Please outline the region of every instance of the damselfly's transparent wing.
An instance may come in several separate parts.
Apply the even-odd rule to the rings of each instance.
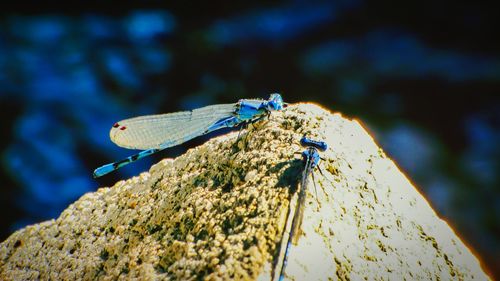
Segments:
[[[290,247],[291,247],[291,244],[297,245],[298,240],[301,234],[301,226],[303,218],[308,181],[308,177],[312,170],[312,162],[309,155],[306,160],[302,174],[302,178],[301,183],[299,187],[297,200],[295,204],[294,209],[292,209],[293,204],[290,200],[290,207],[287,220],[291,220],[291,225],[287,222],[283,235],[283,239],[286,239],[287,243],[283,255],[281,249],[278,257],[279,259],[276,265],[274,273],[275,274],[273,280],[277,280],[276,279],[277,274],[279,274],[279,281],[283,280],[286,269]],[[289,226],[289,230],[290,228],[288,235],[286,232]],[[281,246],[283,248],[283,240]]]
[[[301,184],[299,194],[298,196],[297,209],[294,215],[292,228],[291,233],[291,240],[294,245],[298,244],[298,240],[301,235],[301,228],[304,212],[306,198],[309,179],[309,176],[312,172],[312,162],[309,156],[306,161],[302,176]]]
[[[223,118],[232,116],[236,108],[236,104],[220,104],[203,107],[189,111],[178,112],[165,114],[141,116],[120,121],[111,128],[110,135],[111,140],[119,146],[131,149],[141,149],[162,148],[162,149],[180,144],[203,134],[213,124]]]

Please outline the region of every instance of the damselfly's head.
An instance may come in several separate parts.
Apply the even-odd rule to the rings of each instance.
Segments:
[[[280,94],[276,93],[274,93],[270,95],[267,106],[268,110],[272,110],[277,111],[282,110],[282,109],[287,107],[287,103],[284,103],[282,98]]]
[[[323,152],[324,150],[325,152],[328,148],[328,146],[325,142],[321,141],[318,141],[307,138],[305,135],[301,138],[300,143],[303,147],[313,147]]]
[[[307,162],[311,163],[311,167],[313,168],[317,166],[321,158],[318,151],[322,151],[322,152],[327,150],[328,146],[325,142],[313,140],[308,138],[304,135],[301,139],[300,144],[307,149],[302,152],[302,155],[303,161],[307,163]]]

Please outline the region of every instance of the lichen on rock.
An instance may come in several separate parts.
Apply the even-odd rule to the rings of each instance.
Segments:
[[[285,278],[296,280],[422,279],[457,280],[488,280],[487,276],[481,269],[478,261],[444,221],[439,218],[425,200],[358,123],[310,104],[297,104],[249,126],[237,140],[238,131],[215,138],[175,159],[165,159],[138,176],[85,195],[67,208],[57,219],[29,226],[16,232],[0,245],[0,280],[134,279],[155,280],[270,280],[279,251],[291,196],[298,185],[303,165],[297,153],[303,151],[298,142],[303,135],[326,141],[330,148],[321,155],[325,160],[320,163],[321,173],[315,173],[316,194],[309,186],[302,226],[302,234],[297,244],[291,247]]]

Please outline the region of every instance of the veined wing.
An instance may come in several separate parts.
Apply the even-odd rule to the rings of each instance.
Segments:
[[[287,224],[284,231],[283,239],[286,239],[286,245],[284,245],[282,240],[281,247],[286,246],[282,255],[282,249],[280,251],[276,265],[274,273],[273,280],[283,281],[285,272],[288,261],[288,256],[291,244],[295,244],[296,245],[301,234],[301,226],[303,218],[308,181],[308,177],[313,167],[310,157],[307,157],[302,176],[300,187],[298,191],[297,202],[296,200],[295,208],[290,207],[287,220],[291,220],[291,225]],[[287,235],[286,231],[290,226],[290,230]],[[279,274],[278,280],[275,274]]]
[[[110,139],[119,146],[131,149],[142,149],[160,148],[162,149],[180,144],[201,135],[213,124],[223,118],[234,115],[236,104],[219,104],[217,105],[212,105],[188,111],[179,112],[156,115],[147,115],[123,120],[115,124],[110,131]]]
[[[305,166],[303,171],[301,185],[297,201],[297,209],[295,213],[293,218],[293,222],[291,232],[291,239],[293,244],[296,245],[301,234],[301,226],[303,218],[305,203],[307,194],[308,182],[309,176],[312,171],[312,160],[308,157],[306,161]]]

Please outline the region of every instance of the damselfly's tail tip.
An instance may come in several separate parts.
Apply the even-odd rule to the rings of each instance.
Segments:
[[[95,179],[100,177],[104,175],[100,173],[99,172],[97,168],[96,170],[94,170],[93,174],[93,178]]]
[[[117,169],[115,167],[113,164],[106,164],[94,170],[93,174],[93,178],[97,178],[105,175]]]

